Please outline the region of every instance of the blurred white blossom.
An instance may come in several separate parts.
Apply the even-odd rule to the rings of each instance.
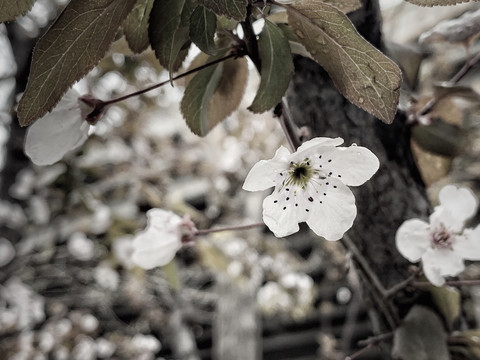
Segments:
[[[4,266],[11,262],[14,259],[15,255],[15,250],[13,246],[9,240],[5,238],[0,238],[0,267]]]
[[[67,248],[70,254],[75,258],[82,261],[87,261],[92,259],[95,254],[94,249],[94,245],[93,241],[88,238],[84,233],[76,232],[69,237],[67,244]]]
[[[328,240],[338,240],[351,227],[356,216],[355,198],[348,186],[357,186],[363,184],[373,176],[379,167],[379,160],[371,151],[366,148],[354,145],[347,147],[337,147],[343,143],[343,139],[319,137],[308,141],[303,144],[293,153],[281,145],[272,159],[259,161],[250,171],[243,186],[244,190],[253,191],[265,190],[274,186],[274,192],[263,201],[263,221],[277,237],[287,236],[298,231],[300,222],[306,222],[316,234]]]
[[[118,287],[120,281],[120,277],[118,272],[113,269],[108,265],[101,264],[95,268],[94,273],[94,277],[96,282],[103,288],[111,291],[115,291]]]
[[[88,137],[88,133],[90,126],[83,116],[82,117],[80,94],[72,88],[63,97],[54,109],[32,124],[27,130],[24,149],[26,154],[36,165],[49,165],[61,160],[66,153],[82,145]]]
[[[23,283],[19,278],[11,278],[6,282],[4,286],[0,287],[0,315],[5,311],[9,314],[10,321],[15,320],[14,324],[14,328],[18,330],[24,330],[32,327],[45,319],[44,302],[44,298],[36,293],[29,287]]]
[[[135,264],[145,269],[150,269],[168,264],[174,257],[176,253],[182,246],[182,226],[183,222],[182,218],[172,212],[161,209],[152,209],[147,212],[148,222],[146,229],[134,237],[133,244],[133,249],[132,259]]]
[[[442,286],[445,281],[444,276],[456,276],[464,270],[464,260],[480,260],[480,225],[473,229],[464,229],[465,224],[476,212],[478,208],[478,200],[468,188],[458,188],[452,185],[447,185],[440,190],[439,197],[439,204],[431,215],[429,223],[419,219],[411,219],[404,222],[396,232],[396,246],[400,253],[411,262],[422,260],[423,268],[425,275],[430,282],[437,286]]]

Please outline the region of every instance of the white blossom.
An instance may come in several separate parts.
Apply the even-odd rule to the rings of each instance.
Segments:
[[[147,212],[148,222],[146,229],[135,237],[133,241],[133,250],[132,259],[135,264],[147,270],[156,267],[168,264],[174,257],[176,253],[182,246],[182,218],[172,212],[161,209],[152,209]]]
[[[262,160],[254,165],[247,176],[243,188],[249,191],[260,191],[275,186],[274,192],[263,200],[263,221],[277,237],[287,236],[299,230],[298,223],[305,222],[318,235],[328,240],[338,240],[351,227],[356,216],[355,198],[348,186],[357,186],[364,183],[373,176],[379,167],[379,160],[371,151],[366,148],[354,145],[347,147],[337,147],[343,143],[343,139],[319,137],[306,142],[300,146],[296,152],[292,153],[282,146],[277,151],[274,157],[269,160]]]
[[[480,260],[480,225],[473,229],[464,229],[465,223],[476,213],[478,206],[478,201],[471,191],[465,188],[458,188],[452,185],[447,185],[440,190],[439,197],[439,204],[429,218],[429,223],[419,219],[409,219],[400,226],[396,234],[396,246],[400,253],[407,259],[412,262],[422,261],[424,273],[428,280],[435,286],[442,286],[445,282],[444,276],[456,276],[464,270],[464,260]]]
[[[80,95],[77,91],[71,88],[63,97],[54,109],[32,124],[27,130],[24,148],[27,156],[37,165],[49,165],[61,160],[66,153],[78,147],[84,143],[88,136],[89,125],[82,115],[81,106],[83,105],[79,99]]]

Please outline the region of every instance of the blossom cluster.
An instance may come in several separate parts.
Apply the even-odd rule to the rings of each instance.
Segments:
[[[476,214],[478,207],[478,200],[468,188],[459,188],[453,185],[447,185],[440,190],[439,197],[439,204],[430,216],[429,223],[419,219],[409,219],[400,226],[396,234],[396,246],[400,253],[407,259],[412,262],[422,261],[424,274],[431,283],[436,286],[442,286],[445,282],[445,276],[457,276],[465,269],[464,260],[480,260],[480,225],[474,228],[465,228],[465,223]]]

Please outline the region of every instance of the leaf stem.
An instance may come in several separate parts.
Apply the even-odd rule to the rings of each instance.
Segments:
[[[257,227],[261,227],[265,225],[263,222],[258,222],[260,223],[255,223],[246,225],[242,225],[226,227],[219,228],[207,229],[196,230],[193,234],[193,236],[200,236],[207,235],[211,233],[227,231],[240,230],[245,230]]]
[[[227,60],[234,57],[238,57],[240,55],[236,53],[231,53],[223,57],[204,64],[198,67],[194,68],[176,76],[171,79],[162,82],[137,91],[117,98],[102,102],[103,107],[111,104],[126,100],[132,97],[137,96],[160,87],[167,84],[196,72],[200,71],[206,68],[219,63]]]

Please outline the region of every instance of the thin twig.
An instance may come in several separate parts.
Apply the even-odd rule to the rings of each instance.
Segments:
[[[191,74],[202,70],[206,68],[219,63],[238,56],[235,52],[230,54],[223,57],[204,64],[198,67],[192,69],[176,76],[171,79],[162,82],[148,87],[144,89],[113,99],[103,102],[102,105],[104,106],[108,105],[125,100],[132,97],[137,96],[160,87],[179,79],[187,76]]]
[[[463,67],[447,82],[453,85],[457,83],[468,73],[468,71],[472,68],[480,61],[480,52],[479,54],[465,63]],[[414,119],[415,119],[426,114],[432,110],[441,98],[434,97],[428,101],[419,111],[414,114]]]
[[[220,228],[208,229],[204,229],[195,231],[193,235],[195,236],[199,236],[206,235],[211,233],[227,231],[241,230],[245,230],[257,227],[260,227],[266,225],[262,222],[258,223],[257,223],[245,225],[233,226]]]
[[[393,305],[386,299],[385,295],[386,291],[379,279],[373,271],[367,261],[361,253],[360,251],[348,235],[345,235],[341,240],[344,245],[351,253],[360,270],[365,276],[367,280],[365,284],[370,286],[372,290],[371,291],[373,295],[372,300],[376,302],[384,316],[390,327],[393,329],[397,327],[400,321]]]
[[[480,286],[480,280],[454,280],[450,281],[446,281],[443,285],[452,286]],[[433,285],[429,282],[425,281],[413,281],[411,284],[412,286],[420,288],[423,287],[428,287]]]
[[[418,276],[418,274],[412,274],[411,276],[399,283],[384,291],[384,298],[387,299],[391,298],[394,295],[405,288],[406,287],[412,284],[412,283]]]
[[[346,357],[345,360],[353,360],[357,358],[367,352],[373,347],[379,344],[380,342],[391,339],[394,335],[393,331],[388,333],[386,333],[375,336],[370,337],[364,340],[360,340],[358,343],[359,346],[363,346],[364,347],[351,355]]]

